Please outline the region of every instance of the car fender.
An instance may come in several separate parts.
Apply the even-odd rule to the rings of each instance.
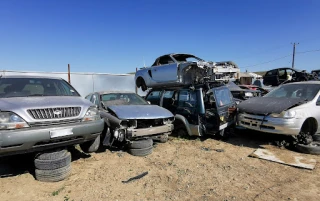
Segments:
[[[179,114],[176,114],[175,117],[175,121],[180,120],[184,125],[186,129],[189,136],[193,135],[192,134],[190,127],[190,125],[187,119],[183,116]]]

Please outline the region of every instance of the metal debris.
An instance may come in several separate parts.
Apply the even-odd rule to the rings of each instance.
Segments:
[[[148,170],[147,172],[145,172],[141,174],[131,178],[126,181],[122,181],[122,183],[128,183],[134,180],[139,179],[147,175],[148,174]]]

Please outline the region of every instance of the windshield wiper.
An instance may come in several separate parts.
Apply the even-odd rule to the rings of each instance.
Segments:
[[[32,95],[28,95],[27,97],[36,96],[47,96],[43,94],[30,94]]]

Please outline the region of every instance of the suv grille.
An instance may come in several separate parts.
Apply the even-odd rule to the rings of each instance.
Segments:
[[[54,119],[70,117],[74,117],[79,115],[81,111],[81,107],[64,107],[62,108],[53,108],[35,109],[31,109],[27,110],[30,115],[35,119]]]
[[[77,123],[81,122],[81,119],[72,119],[70,120],[65,120],[55,121],[51,121],[35,122],[30,123],[28,124],[32,127],[37,127],[50,126],[63,125],[68,124]]]

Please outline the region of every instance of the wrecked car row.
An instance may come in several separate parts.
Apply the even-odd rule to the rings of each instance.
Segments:
[[[90,94],[86,97],[89,101],[83,98],[71,85],[61,78],[29,76],[1,76],[0,83],[0,156],[6,156],[31,152],[36,153],[34,162],[35,168],[35,177],[41,181],[61,181],[69,175],[71,168],[71,155],[66,148],[79,144],[82,151],[89,153],[97,151],[102,146],[110,146],[114,145],[125,149],[133,155],[144,156],[152,153],[154,139],[165,143],[173,128],[174,115],[164,108],[150,104],[135,93],[115,92],[102,92]]]

